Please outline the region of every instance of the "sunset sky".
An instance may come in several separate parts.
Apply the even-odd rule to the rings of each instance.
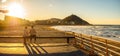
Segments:
[[[17,16],[30,20],[43,20],[53,18],[58,18],[62,19],[69,15],[74,14],[78,16],[91,23],[92,24],[120,24],[120,0],[0,0],[0,9],[7,9],[11,11],[8,14],[7,12],[8,15]],[[0,13],[0,19],[3,19],[4,16],[3,13]],[[13,6],[14,5],[16,6]]]

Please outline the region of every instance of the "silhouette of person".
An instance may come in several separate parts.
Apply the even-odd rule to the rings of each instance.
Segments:
[[[36,41],[36,32],[33,25],[32,27],[31,25],[30,34],[30,41],[31,43],[33,38],[35,43]]]
[[[29,32],[28,27],[25,27],[23,36],[24,40],[24,45],[28,39],[29,35]]]

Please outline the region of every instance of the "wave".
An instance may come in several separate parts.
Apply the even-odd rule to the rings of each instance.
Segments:
[[[73,32],[86,34],[91,35],[103,37],[109,38],[113,39],[118,40],[120,41],[120,26],[54,26],[51,28],[53,28],[63,31],[72,31]]]

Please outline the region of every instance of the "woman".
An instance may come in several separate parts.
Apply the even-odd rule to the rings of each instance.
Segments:
[[[36,32],[33,25],[32,27],[31,25],[30,34],[30,41],[31,43],[33,38],[35,43],[36,39]]]

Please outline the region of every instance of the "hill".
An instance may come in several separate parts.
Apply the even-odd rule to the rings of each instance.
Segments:
[[[59,25],[61,20],[62,19],[54,18],[50,18],[52,19],[44,20],[37,20],[36,19],[35,24],[40,25]]]
[[[53,18],[46,20],[37,20],[34,22],[38,25],[90,25],[88,22],[77,16],[72,14],[73,15],[68,16],[63,19]]]
[[[72,15],[69,16],[64,18],[61,22],[62,24],[66,24],[69,25],[67,24],[74,25],[90,25],[88,22],[77,16],[72,14]]]

